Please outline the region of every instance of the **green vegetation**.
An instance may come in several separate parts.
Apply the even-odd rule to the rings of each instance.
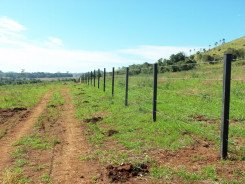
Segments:
[[[111,98],[111,77],[107,76],[107,88],[105,93],[100,89],[96,89],[92,86],[83,85],[71,86],[75,104],[77,108],[77,117],[87,126],[86,133],[91,143],[94,145],[94,151],[90,156],[80,159],[85,160],[97,158],[104,164],[118,164],[123,162],[144,163],[149,163],[154,165],[154,150],[166,150],[178,153],[183,149],[195,146],[202,146],[200,142],[204,142],[211,147],[215,154],[219,155],[220,139],[220,118],[222,103],[222,72],[223,68],[222,64],[210,65],[206,65],[202,64],[195,69],[176,73],[168,72],[161,74],[158,79],[158,107],[157,122],[153,123],[151,118],[152,98],[152,75],[146,75],[131,76],[129,80],[129,106],[124,108],[125,82],[125,77],[122,75],[116,75],[115,82],[115,96]],[[244,145],[245,135],[245,109],[243,107],[245,103],[244,99],[245,91],[244,81],[245,77],[245,61],[238,61],[233,63],[232,67],[231,110],[230,115],[231,121],[229,139],[229,157],[236,163],[245,161],[245,149]],[[157,178],[166,177],[171,180],[179,179],[186,181],[213,181],[226,182],[225,178],[215,171],[222,166],[228,168],[230,163],[218,161],[213,165],[202,165],[197,172],[192,172],[187,168],[179,168],[177,164],[175,169],[167,168],[163,166],[152,169],[152,177]],[[196,162],[205,160],[205,153],[200,152],[198,156],[193,156],[192,161]],[[87,123],[83,120],[93,117],[102,117],[104,118],[96,123]],[[115,130],[119,132],[111,136],[106,135],[109,130]],[[241,181],[245,180],[244,175],[238,176]],[[228,182],[236,182],[236,176]],[[235,164],[232,167],[236,168]]]
[[[196,66],[196,62],[194,59],[194,57],[186,57],[184,53],[180,52],[181,53],[173,54],[171,55],[169,59],[162,59],[162,58],[158,60],[159,69],[159,73],[172,72],[186,71],[189,70],[194,69]],[[130,65],[129,67],[129,71],[130,75],[147,74],[148,74],[152,73],[153,69],[153,68],[152,64],[150,64],[146,62],[147,63],[142,64],[138,64]],[[127,68],[123,67],[116,70],[116,74],[124,74]]]
[[[10,85],[0,86],[0,109],[10,108],[23,107],[28,108],[33,106],[38,103],[38,102],[41,98],[45,92],[46,92],[50,89],[51,85],[47,84],[34,84],[36,85],[30,84],[26,84],[24,85]]]
[[[245,59],[245,37],[242,37],[240,38],[227,43],[222,44],[218,46],[218,44],[214,44],[216,45],[214,48],[207,51],[205,50],[202,52],[198,52],[194,55],[193,55],[195,59],[199,62],[212,62],[210,63],[218,62],[222,61],[224,53],[226,53],[233,54],[233,58],[236,59]]]

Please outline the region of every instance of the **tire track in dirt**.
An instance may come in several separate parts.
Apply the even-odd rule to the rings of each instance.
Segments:
[[[60,120],[62,125],[64,129],[63,134],[64,132],[62,143],[62,150],[55,152],[51,176],[52,181],[56,184],[68,184],[72,183],[76,184],[85,183],[94,183],[96,179],[96,181],[100,183],[104,183],[102,180],[101,170],[98,163],[91,161],[85,161],[79,160],[79,157],[88,155],[90,151],[89,146],[86,141],[85,137],[83,136],[81,126],[79,126],[79,123],[75,117],[75,112],[74,107],[72,103],[72,100],[69,94],[69,89],[65,88],[62,91],[62,95],[64,96],[65,102],[62,114]]]
[[[12,129],[10,133],[0,140],[0,173],[6,168],[11,165],[11,158],[10,154],[13,149],[12,145],[22,137],[27,134],[28,134],[28,132],[34,125],[38,118],[41,114],[45,108],[52,94],[51,90],[50,92],[46,93],[41,101],[32,109],[30,114],[28,118],[24,121]]]

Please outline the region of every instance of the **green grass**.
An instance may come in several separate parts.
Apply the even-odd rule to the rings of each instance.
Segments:
[[[42,182],[47,183],[51,183],[51,179],[48,173],[45,173],[40,177]]]
[[[99,158],[104,163],[116,163],[132,161],[135,156],[136,162],[144,162],[145,158],[144,154],[151,150],[163,149],[168,150],[177,151],[183,148],[194,145],[196,140],[201,140],[210,142],[214,145],[218,155],[220,144],[220,118],[222,107],[222,75],[223,67],[220,63],[216,65],[201,65],[196,69],[191,71],[175,73],[165,73],[160,75],[158,79],[158,106],[157,122],[153,123],[151,114],[152,104],[152,86],[153,80],[151,75],[130,76],[129,81],[129,107],[124,107],[125,85],[125,76],[116,76],[115,81],[115,96],[111,98],[111,77],[107,78],[107,87],[106,92],[85,84],[74,86],[70,86],[72,89],[73,101],[76,106],[77,112],[77,117],[81,120],[97,116],[103,116],[103,120],[95,124],[87,123],[86,133],[90,142],[94,145],[96,152],[101,154],[91,156]],[[245,106],[245,87],[244,83],[245,75],[245,61],[241,61],[232,63],[231,104],[230,119],[236,122],[230,124],[229,137],[229,153],[231,158],[237,161],[241,161],[245,160],[245,147],[241,140],[245,141],[245,108],[241,108]],[[216,176],[215,166],[207,166],[197,173],[192,173],[186,170],[180,170],[175,171],[175,176],[187,181],[206,180],[213,180],[220,179],[220,176]],[[104,150],[104,145],[110,143],[111,141],[123,146],[124,149],[120,150],[116,145],[113,151]],[[193,117],[201,115],[212,121],[211,123],[204,121],[198,121]],[[107,137],[106,133],[109,129],[113,129],[119,132],[111,137]],[[203,159],[202,154],[199,158],[194,158],[199,160]],[[163,169],[162,173],[171,171]]]
[[[15,145],[16,146],[23,146],[27,148],[28,149],[40,149],[42,150],[49,149],[53,146],[52,145],[48,139],[46,137],[46,139],[38,135],[29,135],[31,136],[26,136],[20,139]]]
[[[0,109],[10,108],[21,107],[26,107],[26,108],[34,106],[41,98],[45,92],[46,92],[50,89],[51,85],[44,83],[42,84],[33,84],[13,85],[8,85],[0,86]]]

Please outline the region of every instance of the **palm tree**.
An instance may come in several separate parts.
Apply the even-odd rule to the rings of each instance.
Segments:
[[[225,42],[225,38],[223,38],[222,41],[223,45]]]
[[[211,47],[211,46],[210,44],[209,47],[209,51]]]
[[[191,52],[192,50],[190,49],[189,51],[191,56]]]
[[[215,47],[217,47],[218,43],[219,42],[215,42]]]

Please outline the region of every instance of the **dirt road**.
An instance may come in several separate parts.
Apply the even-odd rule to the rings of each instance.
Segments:
[[[38,118],[41,114],[45,108],[52,94],[52,92],[48,92],[48,93],[44,95],[43,99],[32,109],[30,114],[28,118],[24,121],[20,123],[11,130],[11,132],[10,132],[0,140],[0,159],[1,157],[0,166],[0,173],[4,170],[2,169],[9,167],[11,163],[11,159],[10,154],[13,149],[12,145],[16,142],[22,137],[27,134],[28,134],[28,132],[34,125]]]
[[[64,140],[61,141],[62,146],[62,150],[58,152],[55,152],[52,171],[51,176],[51,180],[55,183],[69,184],[72,183],[76,184],[85,183],[93,183],[94,180],[100,180],[100,183],[103,183],[99,165],[95,162],[87,161],[83,161],[78,158],[88,155],[90,149],[88,144],[85,138],[82,134],[81,125],[80,127],[78,121],[75,117],[75,112],[69,92],[67,88],[62,89],[62,96],[64,97],[65,101],[62,114],[59,121],[61,125],[65,131],[63,131],[64,135]]]

